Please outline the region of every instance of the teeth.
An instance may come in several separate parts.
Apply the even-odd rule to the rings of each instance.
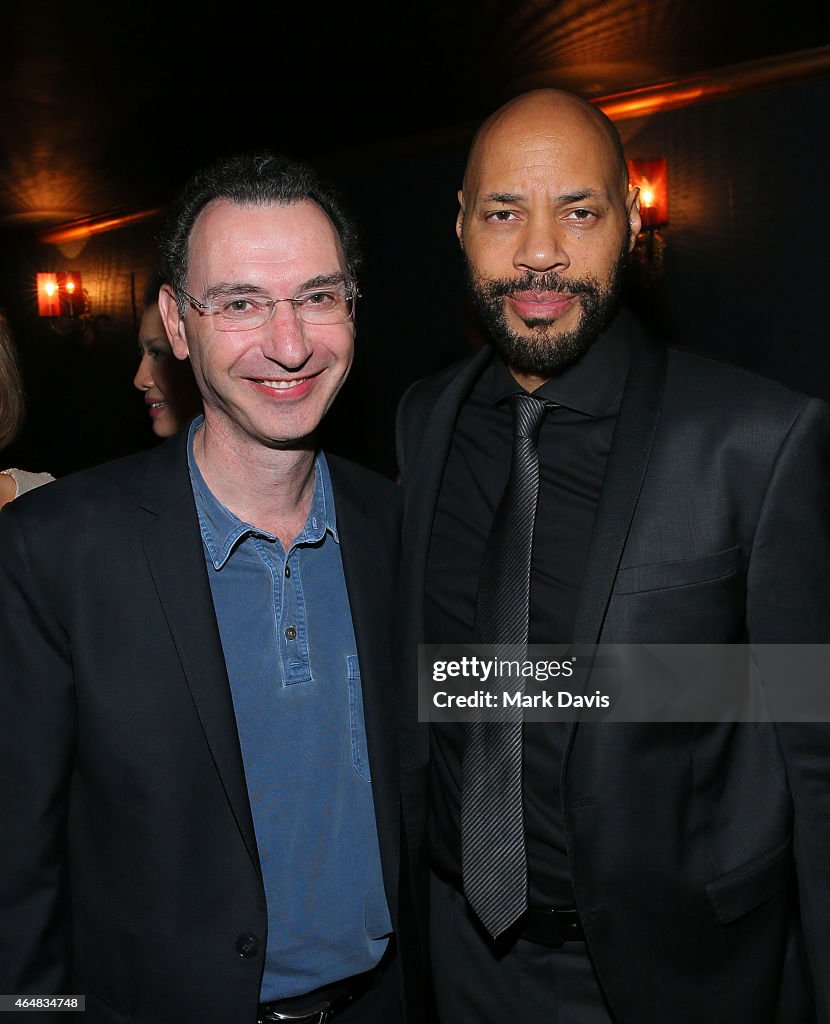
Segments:
[[[155,402],[150,404],[150,408],[153,409],[165,408],[167,404],[166,402]]]
[[[260,383],[271,388],[283,390],[292,388],[304,382],[308,378],[303,378],[287,381],[261,380]]]

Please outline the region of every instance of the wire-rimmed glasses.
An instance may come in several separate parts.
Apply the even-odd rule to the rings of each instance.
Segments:
[[[200,314],[213,316],[216,328],[221,331],[248,331],[264,326],[271,318],[278,303],[289,302],[300,320],[309,325],[331,325],[346,322],[354,317],[355,300],[360,295],[355,285],[342,283],[310,289],[295,296],[282,298],[266,298],[248,295],[228,295],[215,305],[204,304],[185,291],[180,292]]]

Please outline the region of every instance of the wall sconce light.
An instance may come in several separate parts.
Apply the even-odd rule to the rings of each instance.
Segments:
[[[629,159],[628,164],[630,188],[639,188],[640,208],[642,225],[632,257],[632,263],[637,266],[643,283],[648,285],[662,277],[665,242],[659,229],[668,225],[668,194],[667,163],[665,158]]]
[[[651,159],[633,159],[628,161],[630,185],[640,189],[640,207],[643,230],[654,229],[668,225],[668,191],[666,158],[653,158]]]
[[[37,273],[37,288],[38,312],[40,316],[77,318],[89,312],[89,304],[88,297],[82,286],[81,274],[76,272],[59,272],[55,273]]]
[[[37,282],[38,315],[43,316],[60,316],[59,294],[56,273],[37,273]]]

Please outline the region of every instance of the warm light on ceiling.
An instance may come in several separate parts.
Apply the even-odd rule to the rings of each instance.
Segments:
[[[591,100],[613,121],[649,116],[661,112],[742,93],[759,88],[767,88],[816,77],[825,77],[830,71],[830,46],[825,45],[813,49],[783,54],[708,71],[677,80],[632,89]]]
[[[85,218],[72,223],[50,228],[41,234],[40,240],[47,244],[64,245],[68,243],[87,239],[92,236],[97,234],[127,227],[158,216],[164,212],[164,208],[155,208],[146,210],[107,215],[96,218]]]

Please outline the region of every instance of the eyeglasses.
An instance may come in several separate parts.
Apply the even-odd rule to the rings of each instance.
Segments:
[[[227,297],[218,305],[209,305],[202,303],[186,292],[180,292],[200,314],[214,316],[216,328],[221,331],[235,332],[251,330],[264,326],[271,318],[278,303],[289,302],[300,320],[309,325],[330,325],[346,322],[354,316],[355,299],[360,295],[355,285],[341,284],[327,288],[319,288],[301,293],[293,297],[270,299],[259,299],[243,295]]]

